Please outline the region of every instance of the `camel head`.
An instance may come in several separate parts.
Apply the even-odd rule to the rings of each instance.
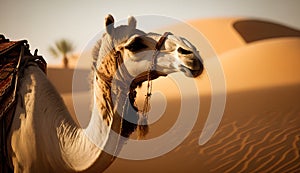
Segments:
[[[108,15],[105,20],[106,33],[101,40],[110,43],[100,47],[100,54],[104,52],[114,52],[114,57],[118,56],[122,57],[122,64],[127,70],[130,75],[134,78],[137,83],[141,83],[147,80],[147,73],[153,62],[153,53],[158,42],[162,35],[154,33],[146,33],[136,28],[136,20],[133,16],[128,18],[128,25],[123,25],[116,27],[114,25],[114,18],[110,15]],[[162,44],[160,49],[159,49],[155,58],[155,68],[151,76],[152,80],[160,76],[164,76],[176,72],[184,72],[185,75],[189,77],[197,77],[203,72],[203,66],[201,58],[195,47],[187,40],[181,37],[169,34]],[[107,72],[107,74],[115,74],[112,72]],[[106,56],[104,53],[102,57]]]
[[[122,136],[128,137],[136,128],[138,119],[137,109],[133,104],[136,96],[135,89],[145,81],[149,79],[153,80],[161,76],[165,76],[175,72],[182,72],[189,77],[197,77],[203,72],[203,66],[201,58],[195,47],[187,39],[170,34],[164,37],[156,33],[146,33],[136,28],[136,20],[133,16],[128,18],[128,24],[114,27],[114,18],[109,14],[105,20],[105,25],[106,31],[96,45],[93,52],[93,64],[94,70],[97,74],[94,79],[96,84],[95,89],[102,88],[102,94],[99,96],[104,96],[106,100],[104,104],[100,102],[98,107],[102,108],[107,107],[108,103],[113,103],[113,108],[109,109],[116,110],[120,115],[125,111],[124,107],[126,100],[120,101],[121,95],[127,95],[127,92],[130,91],[128,97],[134,108],[133,112],[123,115],[122,132]],[[113,119],[113,115],[108,115],[105,111],[102,116],[109,122]]]

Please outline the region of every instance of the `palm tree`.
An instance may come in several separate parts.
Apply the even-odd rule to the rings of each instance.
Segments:
[[[69,62],[68,57],[69,59],[68,54],[69,53],[71,53],[74,49],[74,48],[73,44],[69,41],[65,39],[60,39],[62,40],[57,41],[54,46],[49,47],[49,51],[56,57],[59,57],[57,56],[62,55],[63,57],[63,64],[65,68],[68,68],[68,60]]]

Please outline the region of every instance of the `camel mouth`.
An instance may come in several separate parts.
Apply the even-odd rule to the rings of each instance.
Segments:
[[[203,68],[204,68],[202,63],[201,62],[197,68],[192,68],[194,69],[184,66],[185,65],[180,65],[179,69],[181,69],[179,70],[185,74],[185,76],[193,78],[195,78],[202,74],[203,70]]]
[[[200,65],[195,68],[190,68],[183,65],[180,65],[179,70],[184,73],[187,77],[195,78],[201,75],[203,71],[204,68],[202,63],[200,63]],[[136,88],[137,86],[141,86],[143,82],[147,81],[148,79],[148,75],[149,73],[146,71],[134,78],[131,85],[132,88]],[[150,80],[154,80],[162,76],[164,77],[168,75],[167,73],[164,73],[160,71],[158,71],[154,70],[150,72]]]
[[[144,82],[148,80],[148,78],[149,72],[145,71],[147,72],[144,72],[139,75],[133,80],[131,85],[136,87],[137,86],[141,86],[143,82]],[[162,76],[164,76],[164,77],[168,75],[165,73],[153,70],[153,71],[150,72],[150,77],[149,75],[150,79],[149,77],[150,80],[152,80],[156,79]]]

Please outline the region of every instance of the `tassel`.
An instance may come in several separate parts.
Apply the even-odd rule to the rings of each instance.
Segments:
[[[141,116],[140,117],[138,123],[137,131],[138,137],[138,139],[144,139],[144,137],[148,134],[149,130],[148,122],[147,121],[147,117],[143,115]]]

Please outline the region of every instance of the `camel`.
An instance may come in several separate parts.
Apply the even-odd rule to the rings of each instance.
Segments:
[[[189,77],[197,77],[202,73],[203,69],[202,61],[197,50],[190,42],[183,38],[169,34],[161,44],[155,58],[155,69],[148,73],[148,69],[153,65],[152,58],[157,44],[162,35],[155,33],[146,33],[136,28],[136,20],[133,16],[128,18],[128,24],[115,27],[113,17],[109,14],[105,19],[105,32],[94,48],[91,81],[93,98],[91,109],[91,118],[87,127],[81,128],[72,118],[59,94],[38,66],[33,64],[26,67],[18,88],[17,96],[17,102],[12,123],[7,142],[10,165],[15,172],[102,172],[113,162],[124,142],[120,142],[120,138],[114,138],[113,132],[127,138],[137,129],[139,118],[139,112],[134,105],[135,89],[148,79],[152,80],[176,72],[183,72]],[[124,110],[124,105],[128,104],[127,98],[134,109]]]

